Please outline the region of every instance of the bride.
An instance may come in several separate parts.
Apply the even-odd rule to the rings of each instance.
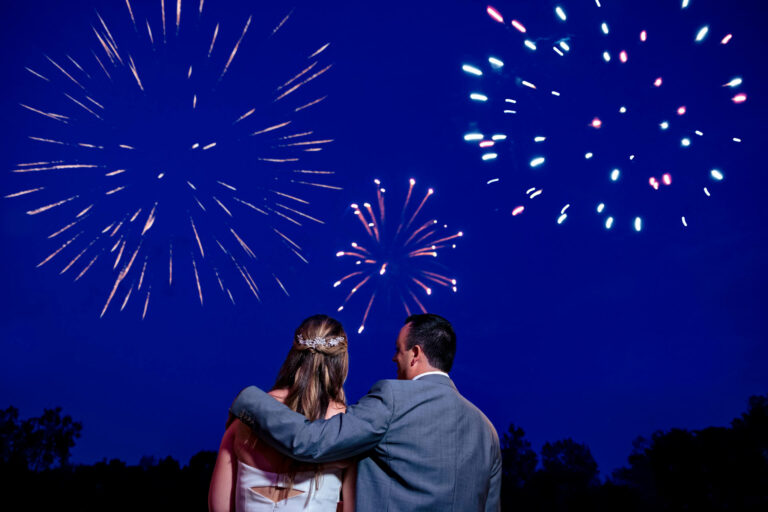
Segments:
[[[356,473],[356,464],[347,462],[317,465],[301,463],[286,457],[258,439],[246,425],[230,416],[222,441],[213,473],[209,494],[209,509],[214,512],[224,511],[251,512],[280,510],[285,512],[300,511],[334,512],[338,510],[353,511]],[[348,370],[347,338],[341,323],[325,315],[316,315],[305,319],[295,331],[293,343],[270,394],[277,400],[311,420],[329,418],[346,410],[343,386]]]

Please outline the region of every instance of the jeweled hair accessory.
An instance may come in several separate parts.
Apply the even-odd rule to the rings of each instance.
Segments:
[[[297,337],[297,342],[302,345],[312,348],[323,347],[334,347],[338,345],[344,341],[344,337],[340,336],[331,338],[320,337],[320,336],[310,339],[305,339],[300,333]]]

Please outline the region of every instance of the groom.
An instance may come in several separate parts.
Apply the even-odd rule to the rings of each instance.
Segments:
[[[368,394],[345,412],[326,420],[310,421],[281,404],[255,386],[245,388],[235,400],[231,412],[255,431],[258,436],[288,456],[307,462],[327,462],[361,456],[358,466],[356,509],[361,512],[376,511],[500,511],[501,457],[497,433],[482,412],[460,395],[447,373],[452,365],[456,344],[454,331],[447,320],[435,314],[410,315],[399,334],[393,360],[397,365],[398,380],[383,380],[376,383]]]

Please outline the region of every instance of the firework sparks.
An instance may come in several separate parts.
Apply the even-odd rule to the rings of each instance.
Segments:
[[[316,154],[333,140],[314,129],[309,108],[322,102],[328,96],[314,92],[332,65],[322,63],[328,58],[330,42],[295,49],[272,37],[294,19],[292,12],[262,27],[262,16],[252,15],[235,23],[204,20],[202,0],[192,8],[200,15],[195,24],[185,21],[191,16],[181,0],[160,2],[149,5],[126,0],[121,19],[113,19],[112,12],[95,13],[92,28],[93,48],[83,57],[63,52],[40,56],[39,62],[24,68],[25,76],[54,91],[46,100],[18,102],[37,119],[29,144],[46,145],[46,156],[10,169],[20,182],[3,197],[21,203],[26,214],[64,217],[47,238],[57,241],[37,267],[63,257],[61,274],[72,272],[77,282],[88,273],[89,279],[108,280],[101,317],[113,306],[122,310],[140,309],[145,319],[153,287],[189,287],[202,305],[212,299],[203,295],[211,279],[229,303],[236,303],[229,280],[233,276],[260,301],[258,279],[267,278],[281,294],[288,295],[288,282],[277,275],[285,252],[307,263],[297,230],[306,224],[324,222],[311,211],[321,191],[341,189],[323,181],[334,172],[316,169]],[[214,93],[226,99],[235,92],[246,96],[231,103],[253,107],[236,119],[212,116],[198,117]],[[295,53],[295,60],[287,58],[248,87],[239,86],[251,79],[255,59],[264,51]],[[179,116],[176,121],[157,116],[157,105]],[[180,91],[191,89],[182,106],[177,100]],[[225,147],[230,165],[223,165],[221,147]],[[235,41],[225,53],[215,46]],[[250,38],[260,38],[264,45],[246,44]],[[56,124],[56,136],[47,135]],[[162,140],[169,133],[175,141]]]
[[[733,36],[728,27],[719,27],[698,21],[696,25],[686,18],[668,25],[668,32],[646,29],[655,19],[682,17],[676,6],[657,7],[639,3],[621,4],[622,23],[612,23],[598,2],[591,6],[565,2],[554,5],[508,6],[509,13],[491,6],[479,17],[501,39],[493,51],[459,63],[470,105],[480,118],[471,120],[462,135],[464,142],[476,148],[489,174],[480,177],[495,189],[505,182],[527,191],[528,200],[541,193],[542,186],[530,188],[531,182],[547,185],[548,195],[538,206],[549,208],[557,225],[583,212],[573,191],[588,191],[599,197],[588,197],[588,204],[611,204],[612,215],[598,220],[607,229],[620,226],[640,232],[653,225],[647,211],[651,202],[638,190],[650,190],[674,203],[671,225],[678,229],[680,217],[690,219],[689,202],[679,195],[701,190],[699,183],[705,180],[720,181],[690,157],[682,154],[670,165],[669,156],[678,152],[720,154],[740,138],[702,129],[715,116],[728,116],[727,108],[743,109],[748,102],[737,60],[722,56]],[[672,58],[686,63],[708,61],[706,73],[694,70],[681,77],[678,70],[690,67],[669,65]],[[530,208],[514,198],[509,210],[515,218]],[[501,164],[518,172],[508,178],[498,177]],[[620,201],[604,202],[600,194],[623,194]],[[698,6],[685,0],[682,7],[688,15]],[[566,202],[575,204],[568,213],[555,211]],[[604,90],[618,91],[617,95],[607,99]],[[504,69],[504,62],[515,62],[514,70]],[[547,202],[560,196],[561,206]],[[697,143],[706,134],[707,145]]]
[[[62,205],[71,201],[77,198],[79,196],[72,196],[72,197],[53,203],[32,210],[25,212],[29,215],[36,215]]]
[[[37,187],[39,188],[35,188],[21,191],[3,196],[6,198],[12,198],[36,192],[45,188],[43,187]]]
[[[432,288],[428,283],[456,290],[456,280],[443,274],[441,266],[435,263],[424,263],[421,257],[428,256],[434,261],[443,249],[456,247],[451,242],[463,236],[461,231],[451,234],[445,234],[446,226],[440,226],[437,220],[417,221],[428,200],[435,192],[430,188],[418,204],[410,202],[414,193],[415,180],[411,179],[402,208],[397,219],[387,218],[385,207],[385,192],[379,180],[375,180],[377,197],[376,204],[367,203],[351,205],[352,211],[363,227],[368,239],[366,246],[353,242],[350,249],[337,251],[337,257],[352,260],[357,268],[337,280],[333,286],[338,287],[348,281],[354,283],[338,310],[342,311],[353,297],[361,290],[370,290],[370,296],[367,301],[358,332],[363,331],[376,297],[381,295],[396,296],[409,314],[414,304],[423,312],[427,312],[419,298],[419,294],[432,295]]]
[[[39,263],[38,263],[37,267],[40,267],[49,261],[63,250],[78,238],[82,233],[82,232],[76,235],[72,238],[67,241],[63,244],[56,250]]]
[[[244,27],[241,35],[234,47],[225,65],[219,78],[220,81],[224,76],[228,70],[244,38],[251,23],[252,17],[249,17]]]

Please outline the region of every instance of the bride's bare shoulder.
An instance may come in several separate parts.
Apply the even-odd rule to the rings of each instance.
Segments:
[[[288,389],[284,388],[280,388],[282,389],[275,389],[268,392],[268,394],[277,400],[283,403],[288,394]]]
[[[338,414],[346,412],[346,405],[340,402],[330,401],[326,414],[326,419],[330,418]]]

